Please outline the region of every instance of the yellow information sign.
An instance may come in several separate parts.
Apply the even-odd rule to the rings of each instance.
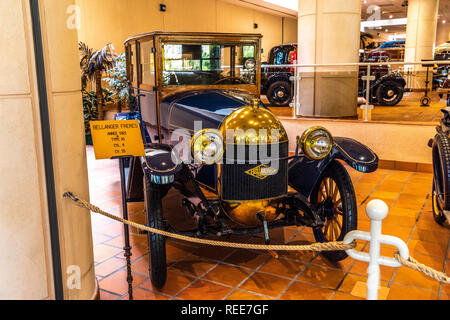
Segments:
[[[90,124],[95,154],[97,160],[104,159],[110,159],[125,156],[135,156],[133,157],[145,156],[145,152],[139,122],[138,120],[119,120],[115,121],[91,121]]]

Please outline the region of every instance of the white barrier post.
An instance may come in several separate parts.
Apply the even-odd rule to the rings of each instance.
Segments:
[[[368,271],[367,292],[367,300],[377,300],[380,280],[380,265],[395,267],[399,267],[402,265],[394,258],[382,257],[380,254],[381,244],[385,244],[397,247],[401,256],[405,259],[409,259],[409,250],[405,242],[399,238],[385,235],[382,234],[382,221],[387,217],[389,209],[385,202],[378,200],[373,200],[366,206],[366,213],[371,220],[370,233],[361,231],[353,231],[347,234],[344,240],[344,244],[349,244],[356,240],[370,241],[369,254],[352,249],[345,251],[349,256],[356,260],[367,262],[369,263]]]

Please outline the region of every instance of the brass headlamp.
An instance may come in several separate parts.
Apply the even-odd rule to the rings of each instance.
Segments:
[[[316,126],[306,130],[298,142],[302,150],[307,157],[313,160],[320,160],[328,156],[331,152],[334,144],[332,135],[328,130],[322,127]]]

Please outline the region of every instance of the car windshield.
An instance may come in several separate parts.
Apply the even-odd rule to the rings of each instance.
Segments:
[[[162,47],[163,51],[163,83],[165,86],[180,85],[222,85],[231,84],[235,85],[250,84],[256,84],[256,46],[252,44],[192,44],[164,43]]]

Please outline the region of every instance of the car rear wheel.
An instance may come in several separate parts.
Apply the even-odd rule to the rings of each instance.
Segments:
[[[152,233],[147,233],[150,259],[150,270],[151,280],[154,287],[159,289],[165,285],[167,277],[166,252],[165,239],[166,237]],[[162,191],[160,186],[151,183],[144,176],[144,186],[145,204],[147,215],[147,222],[149,227],[157,229],[164,230],[164,225],[162,203]]]
[[[402,86],[397,83],[396,81],[388,80],[379,85],[376,92],[376,96],[378,104],[386,106],[394,106],[398,104],[402,100],[404,92]]]
[[[272,84],[269,87],[267,91],[267,97],[269,101],[272,106],[288,106],[292,99],[293,98],[291,85],[289,82],[283,81],[277,81]]]
[[[355,194],[352,182],[346,170],[340,162],[334,160],[327,168],[320,179],[311,196],[311,202],[318,206],[319,216],[324,220],[324,226],[319,229],[314,229],[314,235],[317,242],[329,242],[342,241],[347,233],[357,229],[357,207]],[[325,257],[334,262],[341,261],[347,257],[346,251],[332,251],[330,252],[322,252]]]

